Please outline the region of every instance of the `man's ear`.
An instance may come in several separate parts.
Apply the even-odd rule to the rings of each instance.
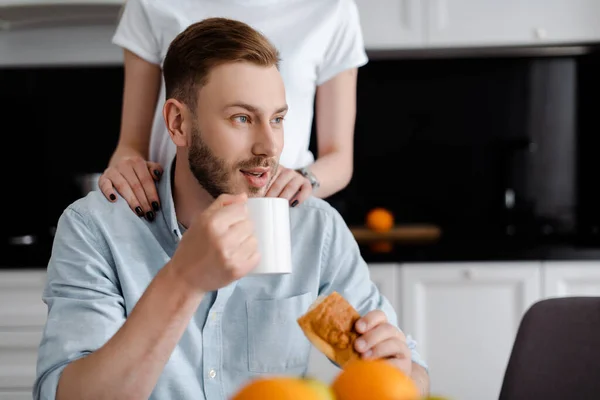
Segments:
[[[163,107],[163,117],[165,121],[167,129],[175,145],[179,147],[185,147],[190,144],[192,116],[186,105],[175,99],[171,98],[166,101]]]

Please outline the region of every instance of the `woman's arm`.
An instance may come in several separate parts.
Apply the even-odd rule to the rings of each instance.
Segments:
[[[356,93],[357,69],[353,68],[340,73],[318,87],[316,104],[318,159],[307,168],[319,179],[320,187],[314,192],[308,179],[294,170],[281,167],[278,175],[271,185],[265,196],[269,197],[279,197],[288,199],[292,207],[302,203],[311,195],[322,198],[328,197],[343,189],[351,179],[353,167],[353,141],[356,110]]]
[[[352,177],[353,167],[353,151],[354,129],[356,114],[356,103],[357,69],[353,68],[340,73],[317,88],[316,103],[316,117],[317,121],[316,128],[318,151],[318,158],[309,168],[320,182],[320,188],[313,194],[317,197],[324,198],[332,195],[346,187]]]
[[[154,181],[159,179],[163,171],[159,164],[147,161],[153,120],[161,84],[161,66],[149,62],[129,51],[124,50],[125,74],[121,127],[118,144],[110,160],[108,167],[99,179],[99,188],[110,201],[116,201],[118,192],[127,202],[132,210],[139,216],[153,221],[156,213],[160,208],[160,202]]]
[[[161,77],[161,71],[160,66],[148,62],[126,49],[124,53],[125,71],[125,79],[120,133],[118,145],[110,161],[109,166],[113,166],[125,157],[139,156],[147,161],[153,119],[160,89]]]

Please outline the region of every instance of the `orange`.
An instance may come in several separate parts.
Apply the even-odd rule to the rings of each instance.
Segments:
[[[391,364],[383,360],[357,360],[349,363],[340,373],[333,382],[332,387],[338,400],[418,400],[420,397],[419,390],[411,378],[407,376]]]
[[[375,208],[370,211],[367,215],[366,219],[366,223],[367,227],[374,231],[379,232],[386,232],[392,229],[394,225],[394,219],[393,215],[390,211],[383,208]]]
[[[271,378],[262,378],[251,381],[238,392],[231,400],[319,400],[322,398],[317,391],[301,379],[286,377],[275,377]]]

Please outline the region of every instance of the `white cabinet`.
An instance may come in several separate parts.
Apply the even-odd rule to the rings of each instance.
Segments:
[[[515,45],[579,43],[600,40],[600,1],[595,0],[399,0],[356,0],[359,8],[366,49],[389,49],[508,46]]]
[[[355,0],[358,6],[366,49],[388,49],[421,47],[424,42],[423,10],[421,4],[422,0]]]
[[[544,273],[544,297],[588,296],[600,296],[600,261],[554,261],[550,262],[544,262],[543,275]]]
[[[34,381],[38,348],[46,318],[46,307],[42,301],[42,293],[45,281],[45,271],[41,270],[15,271],[6,271],[0,271],[0,400],[11,399],[31,398],[32,385]]]
[[[532,0],[528,1],[518,0],[428,0],[423,3],[429,6],[427,14],[427,37],[428,45],[433,47],[444,46],[460,46],[519,45],[528,44],[577,42],[598,40],[600,36],[600,26],[597,22],[600,17],[600,2],[596,0]]]
[[[369,265],[370,278],[375,284],[382,295],[387,298],[398,314],[398,319],[401,320],[400,310],[398,308],[400,298],[398,290],[400,275],[400,264],[390,263],[378,263]]]
[[[401,269],[401,300],[403,317],[401,326],[418,341],[418,349],[430,367],[432,392],[451,398],[463,400],[474,400],[498,398],[506,366],[523,313],[541,297],[541,262],[517,262],[512,263],[488,263],[404,264]]]

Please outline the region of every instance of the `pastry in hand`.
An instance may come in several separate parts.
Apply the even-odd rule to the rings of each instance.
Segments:
[[[360,317],[356,309],[336,291],[325,297],[320,296],[304,315],[297,320],[301,328],[311,343],[331,360],[343,368],[345,364],[352,360],[361,358],[354,348],[354,342],[359,335],[355,330],[355,324]]]

